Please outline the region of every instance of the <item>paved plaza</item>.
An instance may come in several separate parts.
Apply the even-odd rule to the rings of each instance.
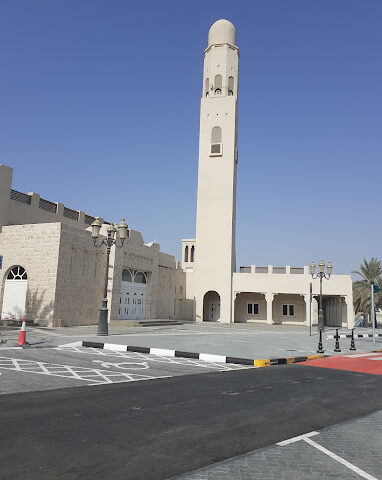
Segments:
[[[319,480],[333,478],[347,480],[358,480],[362,478],[370,480],[377,480],[382,478],[382,410],[372,414],[346,422],[290,440],[221,462],[187,474],[175,477],[171,480],[290,480]]]
[[[18,348],[0,349],[0,369],[1,381],[0,394],[4,394],[61,388],[104,385],[115,383],[145,381],[175,376],[205,373],[216,371],[223,372],[243,369],[248,367],[240,365],[232,365],[196,360],[126,352],[111,352],[99,349],[75,347],[61,347],[33,348]]]
[[[318,331],[314,328],[310,337],[308,327],[267,325],[229,324],[198,324],[192,323],[183,325],[146,327],[110,326],[108,337],[96,336],[97,326],[93,326],[66,328],[27,328],[27,339],[33,347],[57,346],[77,341],[91,341],[136,346],[179,350],[237,357],[254,358],[287,357],[303,355],[311,355],[316,353],[318,342]],[[336,330],[327,328],[323,337],[325,353],[330,355],[335,354],[334,349],[335,340],[327,337],[334,334]],[[356,339],[356,347],[358,352],[369,352],[375,349],[371,338]],[[18,329],[3,331],[1,338],[7,341],[2,346],[12,346],[17,342]],[[340,339],[340,345],[342,353],[350,353],[350,338]],[[354,333],[370,333],[371,329],[357,328]],[[376,348],[382,349],[382,337],[376,339]],[[340,329],[340,333],[349,333],[348,329]]]

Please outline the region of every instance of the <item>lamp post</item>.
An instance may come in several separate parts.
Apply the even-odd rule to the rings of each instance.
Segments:
[[[125,240],[129,235],[128,225],[125,223],[125,219],[122,219],[116,230],[114,224],[111,224],[107,229],[107,237],[102,239],[98,245],[97,240],[99,237],[99,233],[102,225],[97,216],[95,220],[92,224],[91,223],[93,243],[96,248],[106,245],[106,266],[102,304],[100,309],[97,334],[103,336],[108,335],[108,311],[107,302],[108,304],[107,295],[108,278],[109,264],[109,260],[111,248],[114,244],[117,248],[122,248]],[[116,239],[115,235],[118,228],[118,236]],[[120,245],[116,244],[119,237]]]
[[[323,353],[322,340],[322,332],[324,328],[324,319],[322,297],[322,278],[329,280],[331,275],[333,266],[329,261],[326,266],[327,274],[325,274],[325,263],[321,260],[318,266],[318,274],[315,273],[316,266],[313,260],[310,266],[310,272],[313,279],[320,278],[320,291],[319,304],[318,323],[318,327],[320,336],[318,348],[317,353]]]

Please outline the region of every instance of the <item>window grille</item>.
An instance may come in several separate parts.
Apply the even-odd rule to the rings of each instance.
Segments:
[[[79,212],[68,208],[66,207],[64,207],[64,211],[63,213],[64,217],[78,221]]]
[[[39,203],[39,208],[48,212],[56,214],[57,210],[57,204],[53,202],[40,198]]]
[[[27,280],[27,274],[24,268],[20,266],[14,266],[9,272],[7,278],[7,280]]]
[[[231,75],[228,79],[228,94],[229,96],[233,96],[234,86],[234,79]]]
[[[126,281],[131,282],[133,281],[132,276],[132,275],[131,271],[127,269],[123,269],[122,272],[122,281]]]
[[[240,273],[251,273],[251,267],[242,267],[244,266],[240,267]]]
[[[286,267],[273,267],[273,273],[278,274],[286,274]]]
[[[215,86],[214,84],[215,90],[215,94],[221,94],[222,86],[222,76],[220,75],[216,75],[215,78]]]
[[[291,267],[290,272],[292,274],[304,274],[304,268],[302,267]]]
[[[31,203],[31,196],[27,194],[11,189],[10,199],[11,197],[11,199],[19,202],[22,203],[30,205]]]
[[[211,143],[221,143],[222,141],[222,130],[220,126],[214,126],[211,131]]]
[[[257,267],[256,265],[255,269],[255,273],[263,273],[267,274],[268,272],[268,267]]]

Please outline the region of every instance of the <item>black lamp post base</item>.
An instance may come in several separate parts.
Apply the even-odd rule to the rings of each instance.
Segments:
[[[317,353],[324,353],[322,341],[322,331],[320,328],[319,333],[319,342],[318,346]]]
[[[108,334],[108,309],[101,308],[100,310],[98,326],[97,335],[100,336],[107,336]]]

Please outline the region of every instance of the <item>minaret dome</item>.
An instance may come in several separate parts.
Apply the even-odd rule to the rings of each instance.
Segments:
[[[208,46],[216,44],[229,44],[235,47],[236,41],[236,31],[234,25],[229,21],[224,19],[220,19],[213,24],[210,29],[208,35]]]

